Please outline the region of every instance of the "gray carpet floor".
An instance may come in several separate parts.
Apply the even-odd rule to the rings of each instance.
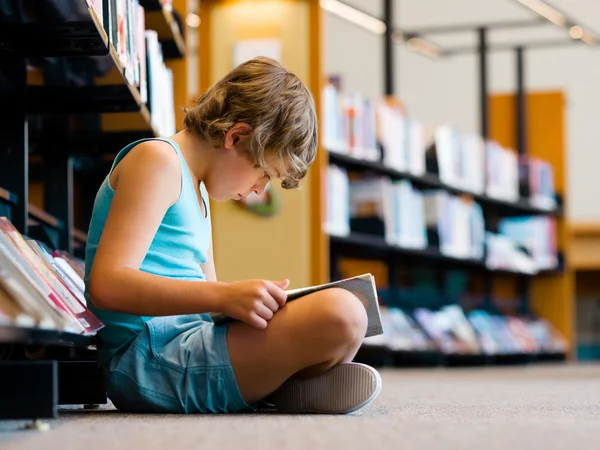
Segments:
[[[50,430],[45,432],[22,430],[20,422],[0,422],[0,448],[8,450],[44,450],[189,449],[259,449],[264,450],[345,449],[455,449],[459,450],[482,449],[545,449],[600,449],[600,365],[534,365],[524,367],[455,369],[383,370],[383,390],[377,400],[367,407],[347,416],[299,416],[272,414],[203,416],[145,415],[121,414],[109,405],[97,411],[62,410],[58,419],[49,421]]]

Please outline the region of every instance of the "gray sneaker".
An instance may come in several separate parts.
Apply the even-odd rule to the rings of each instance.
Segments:
[[[294,378],[287,381],[276,391],[270,396],[269,400],[279,412],[288,413],[343,414],[353,412],[374,400],[380,392],[382,387],[382,380],[380,374],[370,366],[358,363],[351,362],[337,365],[325,373],[311,378]]]

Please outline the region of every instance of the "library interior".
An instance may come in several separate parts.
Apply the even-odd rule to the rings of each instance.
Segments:
[[[600,142],[597,105],[600,100],[600,1],[591,0],[0,0],[0,313],[0,447],[11,449],[193,446],[212,448],[413,448],[418,449],[596,448],[600,405],[600,207],[594,142]],[[193,138],[210,146],[207,133],[188,127],[187,115],[200,104],[229,73],[259,59],[272,72],[291,74],[306,87],[316,120],[318,142],[297,190],[274,178],[224,201],[211,197],[218,176],[203,178],[195,168],[210,166],[181,145]],[[264,285],[263,329],[248,332],[265,350],[286,322],[302,328],[304,334],[281,331],[292,347],[269,358],[300,359],[300,340],[312,332],[313,349],[330,345],[314,336],[333,336],[346,353],[314,376],[298,375],[309,363],[288,374],[249,410],[235,411],[217,405],[224,389],[233,389],[244,405],[246,383],[263,384],[260,358],[251,364],[253,377],[236,387],[237,352],[228,356],[229,331],[252,326],[231,308],[209,310],[210,288],[196,308],[184,287],[184,255],[195,267],[204,286],[230,294],[232,286]],[[174,218],[171,208],[139,234],[122,234],[163,198],[144,174],[144,163],[116,166],[124,154],[147,161],[132,143],[177,162],[180,179],[190,173],[207,228],[193,209]],[[207,117],[205,124],[231,122],[205,156],[231,161],[227,138],[250,116]],[[253,93],[270,96],[279,122],[298,116],[282,110],[291,94],[272,84]],[[186,334],[168,337],[167,320],[193,316],[202,322]],[[139,259],[108,253],[103,228],[123,241],[122,253],[144,250]],[[352,323],[348,311],[357,298],[365,308],[364,325]],[[119,201],[119,214],[102,213],[110,189]],[[118,262],[119,268],[90,271],[100,244],[103,266]],[[156,306],[160,299],[175,303],[186,295],[188,310]],[[143,187],[120,196],[112,175],[126,187],[139,180]],[[253,82],[247,73],[225,83],[227,89]],[[306,322],[323,323],[324,331],[289,318],[306,310]],[[258,149],[282,157],[300,149],[271,149],[266,144]],[[305,124],[283,124],[275,133],[295,133]],[[197,238],[208,239],[202,250],[182,248]],[[117,341],[122,347],[107,360],[104,347]],[[241,101],[222,94],[222,111]],[[355,347],[340,340],[361,329]],[[287,296],[285,306],[274,301],[273,288]],[[188,198],[184,181],[173,190]],[[211,357],[220,365],[195,367]],[[130,270],[143,275],[116,278]]]

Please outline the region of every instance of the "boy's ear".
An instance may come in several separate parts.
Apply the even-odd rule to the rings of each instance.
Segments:
[[[247,138],[251,134],[252,130],[251,126],[243,122],[238,122],[233,125],[227,132],[225,136],[224,142],[224,146],[226,149],[230,149],[234,148]]]

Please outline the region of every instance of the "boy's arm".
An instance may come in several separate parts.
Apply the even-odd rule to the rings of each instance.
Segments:
[[[167,209],[175,203],[180,193],[181,179],[180,161],[170,145],[160,141],[149,141],[138,145],[119,163],[114,196],[90,274],[89,290],[93,303],[100,308],[120,312],[148,316],[188,314],[219,311],[224,288],[223,283],[185,281],[166,278],[140,271],[140,267],[155,234]]]
[[[212,282],[216,282],[217,278],[213,255],[213,248],[212,241],[208,251],[207,258],[207,262],[202,264],[201,265],[202,270],[206,278],[206,281]]]

